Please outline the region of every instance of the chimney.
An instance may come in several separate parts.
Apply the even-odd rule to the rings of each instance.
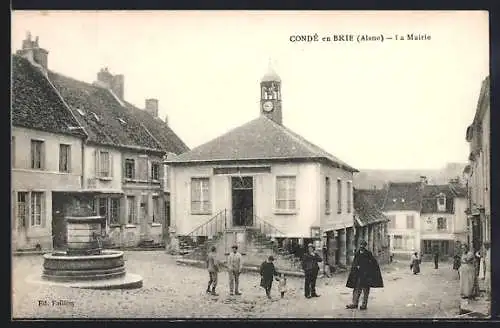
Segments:
[[[151,98],[145,100],[145,108],[146,112],[150,113],[152,116],[157,117],[158,117],[158,100],[156,99]]]
[[[165,115],[164,123],[165,122],[168,126],[168,115]]]
[[[22,43],[22,49],[17,51],[16,54],[28,59],[30,62],[35,63],[39,65],[46,71],[48,68],[48,51],[39,47],[39,39],[38,35],[33,41],[31,38],[31,34],[32,33],[28,32],[26,38]]]
[[[108,68],[106,67],[100,70],[97,74],[97,80],[100,85],[111,90],[120,100],[124,100],[124,76],[120,74],[114,75],[110,73]]]

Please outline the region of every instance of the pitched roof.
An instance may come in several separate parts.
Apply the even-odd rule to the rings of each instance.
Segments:
[[[421,186],[422,188],[421,182],[392,182],[388,184],[386,196],[382,208],[383,211],[421,211],[422,193]]]
[[[456,186],[450,184],[446,185],[426,185],[423,190],[422,199],[422,213],[438,213],[437,203],[437,199],[440,194],[444,195],[446,199],[446,209],[444,213],[454,213],[454,199],[458,197],[465,198],[465,189],[460,186]]]
[[[115,96],[107,89],[68,77],[61,74],[49,71],[49,77],[53,84],[58,90],[89,135],[89,140],[97,143],[170,152],[178,154],[188,150],[186,146],[164,122],[159,121],[155,122],[155,118],[149,114],[129,104],[122,106]]]
[[[388,219],[383,213],[380,209],[380,202],[379,198],[384,195],[383,190],[366,190],[354,189],[353,192],[354,208],[354,212],[358,225],[363,226],[375,223],[380,222],[388,221]]]
[[[307,159],[308,160],[325,160],[334,165],[353,172],[357,172],[357,170],[315,145],[309,142],[302,137],[285,127],[274,122],[263,115],[257,118],[181,155],[176,157],[169,161],[171,164],[180,163],[211,162],[253,160]]]
[[[55,91],[50,85],[44,75],[26,59],[16,55],[12,55],[12,98],[11,102],[12,124],[16,126],[45,131],[49,132],[73,135],[79,137],[84,137],[84,133],[80,130],[72,130],[68,128],[80,125],[71,114]]]

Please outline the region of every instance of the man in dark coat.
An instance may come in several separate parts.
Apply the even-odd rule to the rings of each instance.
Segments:
[[[268,259],[261,264],[260,269],[261,281],[260,286],[264,288],[266,292],[266,296],[270,299],[271,299],[271,293],[273,278],[278,275],[278,273],[275,268],[274,263],[273,265],[274,257],[269,255]]]
[[[438,269],[439,257],[439,251],[436,247],[436,249],[434,249],[433,259],[434,261],[434,265],[435,269]]]
[[[346,287],[353,288],[353,302],[345,307],[348,309],[354,309],[358,307],[359,299],[363,292],[363,298],[360,310],[366,310],[370,288],[383,288],[383,281],[379,265],[377,261],[369,250],[366,249],[367,243],[366,241],[362,240],[360,244],[360,248],[356,251],[350,272],[347,282]]]
[[[302,267],[304,271],[305,277],[305,285],[304,289],[306,298],[317,297],[321,296],[316,293],[316,282],[319,270],[318,262],[322,262],[322,258],[314,251],[314,247],[311,243],[308,246],[308,251],[303,257],[302,263]]]

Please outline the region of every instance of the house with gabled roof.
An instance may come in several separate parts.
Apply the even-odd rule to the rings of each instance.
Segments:
[[[260,116],[210,141],[167,161],[171,169],[172,189],[171,208],[175,233],[180,238],[189,236],[192,240],[224,236],[226,249],[235,242],[244,248],[247,243],[248,231],[253,229],[271,237],[281,247],[286,248],[284,244],[289,242],[300,248],[312,241],[319,246],[322,242],[332,246],[343,245],[338,261],[345,264],[346,260],[345,238],[347,234],[353,235],[353,174],[357,170],[284,126],[282,120],[281,78],[271,69],[260,81]]]
[[[50,218],[52,225],[52,233],[55,247],[62,247],[65,243],[64,217],[68,214],[64,207],[75,199],[91,207],[95,214],[105,218],[106,241],[115,246],[133,246],[142,242],[161,243],[168,228],[169,201],[168,172],[162,160],[170,154],[179,154],[189,149],[164,121],[158,118],[158,101],[154,99],[146,99],[146,110],[139,109],[124,100],[124,77],[120,75],[112,75],[106,68],[98,72],[96,83],[86,83],[49,70],[47,66],[47,51],[39,47],[38,38],[33,41],[29,35],[20,50],[13,56],[16,62],[23,63],[23,67],[39,78],[22,83],[36,83],[40,87],[51,91],[59,101],[59,106],[63,108],[60,112],[72,118],[66,129],[84,134],[84,141],[80,147],[71,149],[71,154],[79,154],[77,161],[80,168],[78,196],[66,193],[52,193],[51,205],[53,214]],[[38,115],[43,117],[46,110],[41,102],[34,101],[31,105],[33,111],[38,111]],[[42,158],[56,158],[57,154],[47,148]],[[36,129],[36,122],[27,128]],[[25,88],[25,84],[19,84],[19,90]],[[18,94],[13,90],[14,102]],[[14,107],[13,113],[19,110]]]
[[[452,181],[448,184],[444,185],[425,185],[422,193],[421,226],[421,252],[424,257],[431,258],[433,253],[437,250],[443,259],[453,256],[459,248],[459,244],[467,242],[467,221],[466,210],[467,206],[466,193],[466,189],[457,182]]]
[[[386,188],[384,197],[381,209],[389,220],[388,232],[390,237],[391,252],[396,256],[403,255],[408,256],[414,252],[420,252],[420,214],[422,206],[422,192],[423,188],[426,183],[423,177],[421,182],[389,182]]]
[[[47,82],[43,74],[26,59],[19,56],[12,56],[11,116],[12,120],[11,137],[11,172],[12,208],[11,212],[12,222],[12,244],[14,250],[33,249],[52,249],[52,218],[61,209],[52,209],[53,196],[65,193],[78,192],[81,188],[81,180],[83,173],[81,149],[86,138],[84,131],[76,128],[79,124],[57,93]]]

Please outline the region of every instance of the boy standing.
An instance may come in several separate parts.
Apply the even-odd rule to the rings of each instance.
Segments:
[[[237,251],[238,247],[237,245],[232,245],[232,253],[229,254],[227,262],[229,282],[230,291],[230,295],[242,295],[239,291],[239,276],[242,270],[243,263],[242,262],[241,254]]]

